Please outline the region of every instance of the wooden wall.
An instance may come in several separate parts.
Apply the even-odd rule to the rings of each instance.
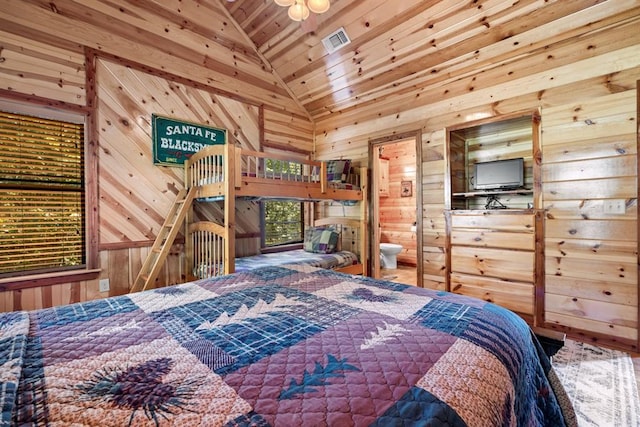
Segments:
[[[146,256],[157,231],[183,183],[183,169],[152,165],[151,113],[228,129],[229,140],[248,148],[270,147],[309,155],[313,150],[313,123],[247,42],[246,37],[224,22],[228,17],[223,8],[210,4],[184,3],[179,12],[189,24],[168,22],[165,26],[154,27],[149,21],[158,20],[170,5],[155,5],[152,11],[130,4],[127,14],[116,6],[93,1],[75,4],[73,11],[66,2],[53,3],[6,1],[0,11],[0,97],[37,104],[44,108],[54,107],[95,114],[97,122],[98,164],[97,188],[98,196],[99,276],[94,280],[40,286],[37,280],[24,289],[0,292],[0,311],[40,308],[126,293]],[[247,202],[237,206],[238,251],[256,252],[258,206]],[[178,243],[173,248],[158,281],[159,285],[184,282],[182,243]],[[205,26],[225,29],[210,32],[211,40],[205,40],[194,32],[196,23],[201,32]],[[216,206],[199,206],[198,215],[216,217]],[[110,292],[98,293],[98,280],[110,279]],[[115,26],[110,31],[103,27],[110,23]]]
[[[631,90],[564,105],[543,109],[542,170],[543,205],[545,210],[545,320],[553,326],[563,325],[575,330],[588,330],[620,341],[635,341],[638,333],[638,282],[637,129],[637,91]],[[608,213],[604,206],[613,200],[621,200],[625,207],[624,213]]]
[[[182,167],[159,166],[153,164],[151,141],[151,113],[183,120],[229,129],[229,140],[247,145],[253,149],[259,148],[258,107],[244,105],[240,102],[205,92],[108,61],[98,59],[96,76],[98,104],[99,146],[100,241],[102,245],[153,240],[164,220],[164,214],[174,202],[177,191],[183,187],[184,171]]]
[[[545,241],[553,247],[546,254],[548,290],[546,318],[559,329],[623,347],[637,349],[638,337],[637,218],[637,83],[640,78],[640,33],[634,30],[640,22],[637,4],[609,1],[578,11],[548,19],[546,23],[527,30],[514,39],[497,40],[481,49],[487,56],[467,59],[474,64],[460,70],[461,62],[442,63],[430,76],[421,75],[389,96],[376,94],[375,102],[362,102],[325,118],[318,118],[316,150],[320,159],[343,155],[366,160],[370,140],[399,133],[420,130],[422,134],[422,161],[423,279],[426,287],[445,289],[447,240],[444,214],[446,165],[444,152],[447,127],[460,127],[481,118],[497,118],[513,113],[541,111],[543,152],[534,155],[547,175],[541,186],[546,209],[561,204],[562,219],[553,221],[547,216]],[[593,216],[592,212],[608,199],[625,199],[627,213],[622,216]],[[552,242],[574,236],[566,244],[575,249],[559,261]],[[568,177],[557,178],[552,171],[563,171],[566,160]],[[588,249],[590,245],[602,244],[599,250]],[[625,139],[616,138],[621,128]],[[466,52],[460,46],[459,58]]]
[[[380,238],[382,242],[402,244],[403,249],[397,256],[398,262],[410,265],[417,265],[417,254],[416,233],[411,232],[411,227],[416,220],[416,157],[415,139],[391,143],[383,145],[383,157],[389,159],[389,197],[379,197],[379,213],[381,233]],[[401,197],[401,181],[410,181],[412,186],[412,193],[410,197]]]

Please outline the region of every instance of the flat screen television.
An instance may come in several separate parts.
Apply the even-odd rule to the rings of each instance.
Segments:
[[[473,186],[475,190],[517,189],[524,186],[524,158],[513,158],[515,159],[500,160],[484,162],[479,162],[474,165],[474,173]]]

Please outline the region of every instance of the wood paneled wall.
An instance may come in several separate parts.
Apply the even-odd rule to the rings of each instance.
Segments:
[[[422,130],[423,266],[424,286],[438,289],[445,289],[447,237],[443,213],[445,193],[445,127],[458,127],[481,118],[499,118],[510,113],[541,111],[544,153],[534,153],[534,159],[548,172],[542,190],[549,204],[557,205],[562,194],[585,194],[562,202],[562,220],[548,223],[547,244],[553,246],[551,240],[571,237],[575,233],[587,236],[584,241],[575,237],[570,241],[582,249],[558,262],[553,248],[546,252],[549,284],[548,316],[557,328],[628,348],[637,348],[638,333],[637,224],[637,143],[636,88],[640,75],[640,33],[630,29],[640,24],[640,15],[634,5],[623,2],[604,2],[582,11],[553,19],[520,35],[518,41],[528,40],[528,47],[507,38],[484,48],[500,61],[481,62],[469,58],[464,72],[459,68],[464,62],[444,64],[434,74],[410,81],[412,86],[344,110],[340,114],[318,119],[316,148],[319,158],[342,156],[366,159],[370,140],[417,129]],[[628,212],[623,216],[592,217],[588,209],[601,208],[604,199],[625,199]],[[550,175],[553,171],[573,171],[574,178],[561,180]],[[588,241],[594,245],[602,239],[606,249],[590,250]],[[596,116],[582,110],[599,106]],[[619,126],[624,129],[625,139],[616,138]],[[594,134],[596,127],[604,129],[601,139]],[[583,288],[582,282],[599,278]],[[560,124],[555,116],[565,114]],[[554,276],[557,267],[562,277]],[[563,161],[570,161],[565,170]],[[605,172],[606,178],[597,175]]]
[[[72,4],[64,2],[7,1],[0,11],[0,96],[53,107],[95,112],[97,118],[99,173],[97,177],[99,202],[99,276],[94,280],[68,283],[0,292],[0,311],[32,309],[88,300],[127,293],[183,181],[183,169],[152,165],[151,113],[228,129],[229,141],[257,151],[264,146],[310,155],[313,150],[313,124],[306,113],[278,81],[238,30],[226,24],[228,16],[224,8],[209,4],[184,3],[179,10],[185,21],[173,23],[159,18],[171,4],[155,4],[153,12],[132,4],[123,12],[115,5],[94,1]],[[255,253],[260,239],[257,204],[246,202],[237,204],[238,252]],[[184,281],[182,245],[178,242],[173,248],[158,281],[159,286]],[[221,208],[207,204],[197,207],[197,215],[215,219]],[[225,29],[218,31],[210,30],[211,41],[195,35],[206,26]],[[110,292],[98,292],[98,280],[110,279]],[[87,75],[87,63],[95,58],[95,74]],[[89,84],[95,87],[95,100],[87,95]],[[114,26],[110,31],[104,28],[110,21]],[[166,25],[153,25],[154,19]]]
[[[272,72],[271,66],[263,60],[247,37],[233,25],[222,2],[212,1],[185,2],[178,0],[159,2],[105,2],[97,0],[76,1],[62,0],[53,2],[42,0],[4,0],[0,15],[0,28],[7,32],[40,42],[54,50],[60,49],[80,54],[87,48],[133,61],[156,74],[166,74],[181,77],[214,89],[217,93],[307,118],[307,113],[289,93],[288,89]],[[15,79],[23,82],[22,91],[26,93],[38,92],[38,82],[23,80],[33,74],[39,76],[46,73],[30,67],[16,72]],[[46,60],[40,65],[47,65],[48,51],[32,51],[31,44],[17,47]],[[52,75],[57,76],[57,66],[49,70]],[[2,68],[11,69],[16,66],[4,63]]]
[[[637,131],[636,90],[630,90],[615,94],[543,109],[542,170],[543,206],[546,212],[545,227],[545,320],[554,326],[563,325],[575,330],[587,329],[609,339],[626,342],[638,340],[638,280]],[[623,201],[625,213],[608,213],[604,206],[613,200]]]
[[[119,295],[128,293],[130,284],[135,280],[137,274],[149,251],[149,246],[100,250],[100,274],[97,280],[72,282],[54,285],[40,286],[34,286],[18,290],[0,292],[0,311],[30,310],[79,302],[102,298],[111,295]],[[185,274],[184,269],[184,248],[182,244],[177,244],[172,247],[157,281],[160,285],[184,282]],[[98,285],[99,279],[109,279],[110,285],[110,291],[100,293]]]
[[[416,220],[416,155],[415,138],[404,141],[391,143],[383,145],[383,157],[389,159],[389,197],[380,197],[379,201],[380,235],[381,242],[397,243],[402,245],[403,249],[397,256],[398,262],[411,265],[416,265],[417,261],[416,251],[417,247],[416,233],[411,232],[411,227]],[[411,181],[412,193],[410,197],[401,197],[401,181]]]
[[[0,64],[0,88],[22,94],[32,95],[48,99],[52,105],[63,103],[81,106],[85,106],[87,101],[86,88],[85,59],[84,51],[81,46],[72,44],[59,47],[53,46],[45,41],[38,41],[20,33],[5,31],[9,27],[1,26],[4,30],[0,30],[1,52],[2,60]]]
[[[153,241],[164,221],[166,213],[174,202],[178,190],[183,187],[184,171],[182,167],[159,166],[154,164],[151,142],[151,114],[157,114],[190,122],[201,123],[227,129],[229,142],[254,150],[260,150],[260,108],[198,89],[119,64],[99,59],[96,78],[98,103],[99,145],[100,244],[105,245],[126,247],[128,242],[146,242]],[[251,233],[256,229],[242,229],[241,225],[252,226],[256,222],[254,217],[250,222],[239,219],[238,234]],[[211,206],[216,213],[221,208],[214,204],[202,204],[199,210],[204,212]],[[240,212],[244,215],[248,211],[239,205]],[[254,215],[256,210],[247,210]]]

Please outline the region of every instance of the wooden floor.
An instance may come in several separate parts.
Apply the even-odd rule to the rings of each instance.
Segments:
[[[417,283],[417,271],[416,267],[406,266],[399,264],[397,269],[380,269],[380,277],[385,280],[389,280],[394,282],[406,284],[415,286]]]
[[[381,278],[395,282],[416,286],[417,282],[416,268],[408,266],[398,265],[398,269],[381,269]],[[631,353],[632,360],[634,364],[636,380],[637,381],[639,390],[640,390],[640,353]]]

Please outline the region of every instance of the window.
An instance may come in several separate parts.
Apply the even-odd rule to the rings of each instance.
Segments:
[[[86,265],[86,255],[84,159],[84,124],[74,123],[0,111],[0,277],[50,272],[79,268]]]
[[[293,201],[265,201],[261,203],[262,239],[262,248],[303,242],[303,233],[304,215],[303,202]],[[290,179],[298,176],[302,179],[302,164],[294,161],[271,159],[266,159],[265,168],[268,174],[281,175],[285,175]]]
[[[303,203],[295,201],[262,201],[263,221],[263,240],[262,247],[268,247],[302,242],[303,238]]]

